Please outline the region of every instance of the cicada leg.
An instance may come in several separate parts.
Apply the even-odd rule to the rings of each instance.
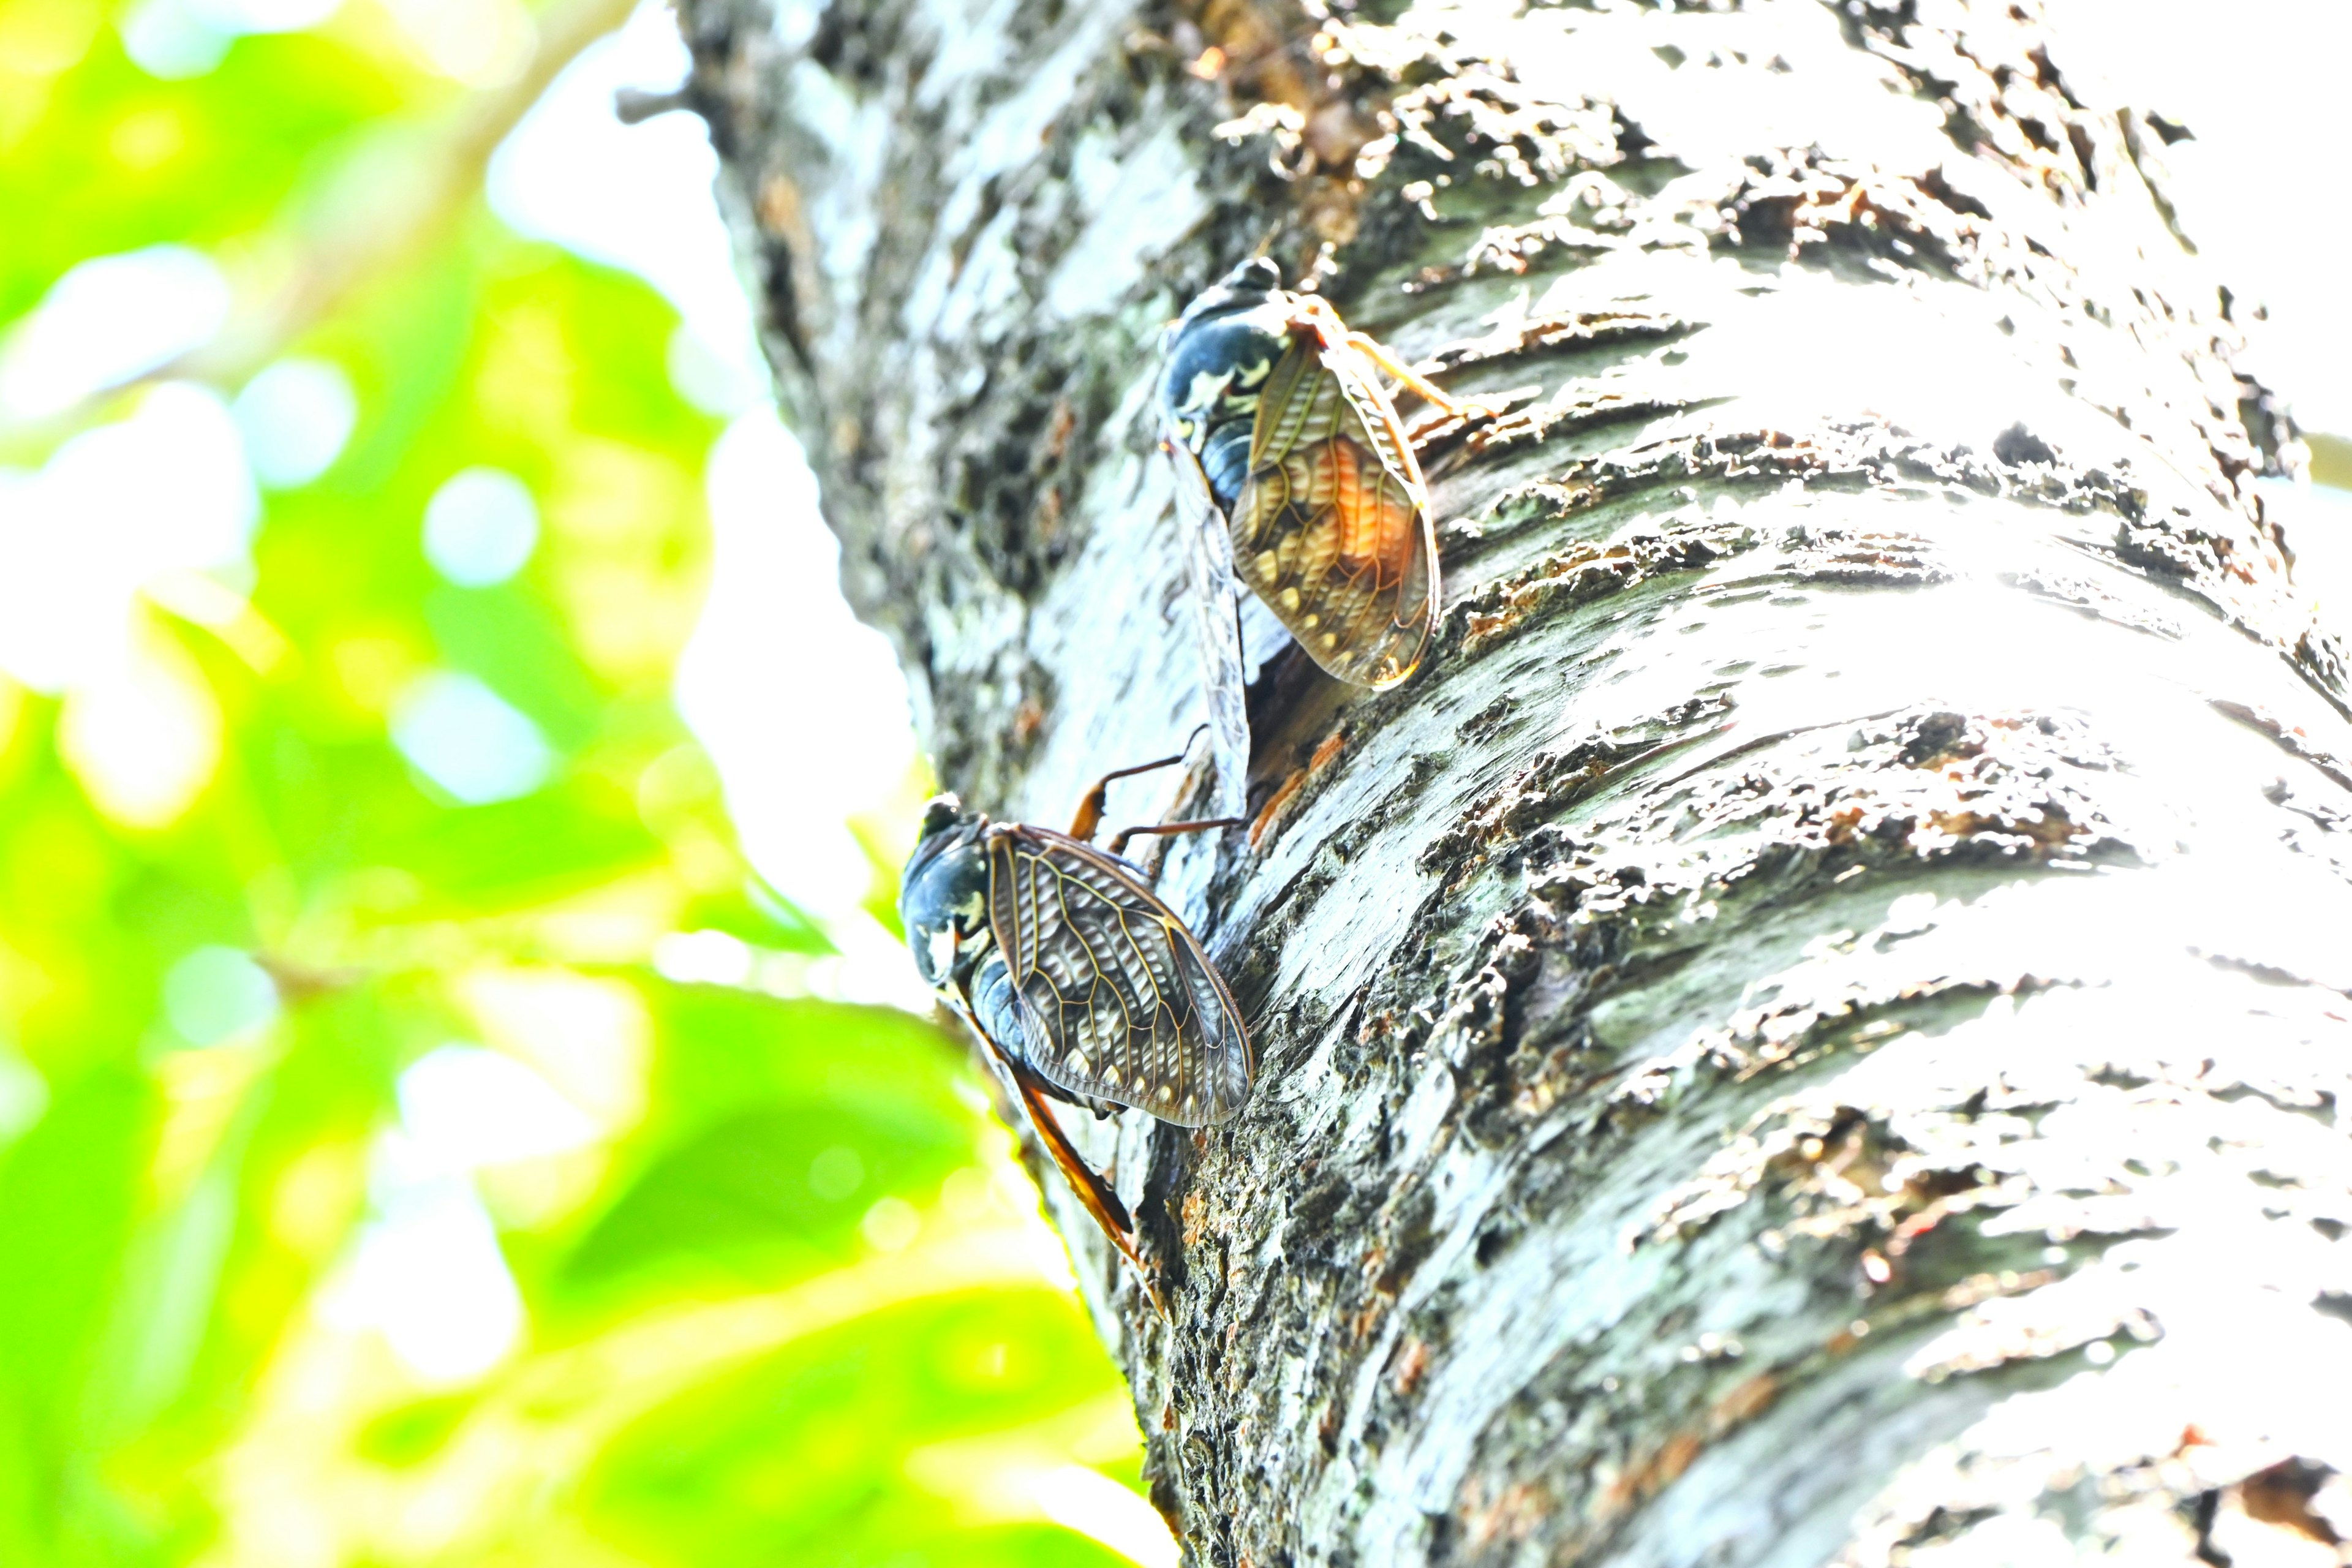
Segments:
[[[1141,836],[1177,836],[1230,826],[1247,826],[1248,818],[1235,816],[1192,820],[1169,824],[1131,826],[1122,829],[1113,837],[1108,852],[1114,856],[1122,856],[1129,842],[1134,837]]]
[[[1362,332],[1349,331],[1347,343],[1370,359],[1426,401],[1452,417],[1468,419],[1495,417],[1504,412],[1502,408],[1480,401],[1455,399],[1427,380],[1376,340]]]
[[[1169,1316],[1154,1274],[1136,1247],[1133,1223],[1125,1205],[1108,1184],[1076,1152],[1045,1099],[1044,1081],[1024,1065],[1000,1052],[997,1058],[1003,1063],[1042,1144],[1062,1172],[1077,1197],[1114,1246],[1134,1269],[1145,1295],[1164,1321]]]
[[[1347,328],[1334,308],[1318,296],[1304,296],[1304,307],[1293,324],[1312,329],[1326,350],[1346,347],[1359,353],[1430,404],[1450,416],[1465,419],[1496,417],[1505,410],[1484,402],[1457,400],[1434,384],[1371,335]]]
[[[1184,763],[1192,742],[1207,726],[1197,726],[1189,738],[1183,752],[1148,763],[1109,772],[1098,778],[1084,796],[1072,822],[1068,836],[1090,844],[1099,828],[1107,805],[1108,785],[1119,779],[1150,773]]]

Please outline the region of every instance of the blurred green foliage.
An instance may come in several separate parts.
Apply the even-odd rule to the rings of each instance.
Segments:
[[[672,391],[663,358],[677,316],[646,284],[504,230],[467,184],[463,204],[276,347],[339,366],[357,394],[357,426],[322,475],[265,497],[249,567],[130,599],[108,687],[0,688],[0,1563],[1089,1563],[1134,1521],[1135,1430],[1003,1132],[984,1116],[961,1043],[908,1014],[807,994],[834,942],[745,864],[714,772],[670,704],[669,673],[699,607],[708,556],[701,465],[721,425]],[[169,241],[207,252],[247,291],[272,246],[331,247],[352,160],[394,180],[399,149],[482,96],[421,65],[386,7],[357,0],[312,30],[238,37],[211,70],[160,81],[124,56],[124,8],[90,0],[0,1],[0,331],[84,259]],[[463,805],[401,754],[391,731],[420,680],[467,673],[534,723],[553,760],[544,783],[489,804]],[[386,1315],[441,1300],[431,1252],[391,1248],[424,1213],[488,1215],[522,1320],[488,1369],[418,1369]],[[552,1146],[421,1170],[417,1064],[440,1052],[481,1083],[485,1050],[524,1073],[587,1131]],[[479,464],[520,477],[544,519],[538,551],[510,581],[463,588],[436,574],[419,545],[425,503],[452,473]],[[133,386],[0,435],[0,462],[32,476],[73,434],[132,417],[155,389]],[[678,932],[726,932],[754,980],[730,986],[665,980],[654,957]],[[904,802],[875,802],[876,909],[886,910]]]

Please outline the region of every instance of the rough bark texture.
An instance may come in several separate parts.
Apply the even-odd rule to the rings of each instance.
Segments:
[[[1149,406],[1158,329],[1197,287],[1259,247],[1461,393],[1515,392],[1512,414],[1428,446],[1447,586],[1442,633],[1423,673],[1385,698],[1339,690],[1254,618],[1256,830],[1170,852],[1163,884],[1232,977],[1261,1051],[1255,1099],[1230,1129],[1183,1137],[1137,1114],[1074,1129],[1117,1176],[1172,1286],[1164,1326],[1049,1181],[1099,1323],[1135,1386],[1154,1496],[1199,1563],[1719,1563],[2337,1561],[2352,1531],[2352,745],[2345,646],[2317,624],[2252,483],[2290,438],[2236,366],[2231,307],[2171,221],[2159,161],[2177,127],[2085,97],[2032,9],[1997,0],[1395,5],[1316,16],[1278,4],[853,0],[773,15],[765,0],[683,0],[684,21],[784,399],[819,468],[852,601],[901,647],[941,775],[992,814],[1058,821],[1088,774],[1166,750],[1197,717],[1171,497]],[[1171,805],[1164,780],[1115,798],[1136,816]]]

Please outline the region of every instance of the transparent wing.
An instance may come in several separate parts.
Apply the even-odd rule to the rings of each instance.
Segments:
[[[1232,1119],[1246,1101],[1254,1063],[1250,1043],[1230,994],[1191,932],[1125,863],[1064,835],[1033,826],[1001,824],[990,829],[990,921],[1020,999],[1030,1069],[1064,1090],[1138,1107],[1181,1126],[1213,1125]]]
[[[1236,500],[1231,531],[1238,578],[1263,599],[1320,666],[1338,679],[1382,689],[1402,680],[1418,665],[1433,626],[1439,599],[1438,569],[1424,485],[1393,405],[1364,354],[1344,343],[1322,347],[1303,337],[1275,364],[1262,394],[1254,433],[1250,475]]]
[[[1216,775],[1210,816],[1239,817],[1246,815],[1247,773],[1252,747],[1246,710],[1246,675],[1238,628],[1238,595],[1228,526],[1213,496],[1197,456],[1177,440],[1166,443],[1178,476],[1180,525],[1192,584],[1195,625]]]

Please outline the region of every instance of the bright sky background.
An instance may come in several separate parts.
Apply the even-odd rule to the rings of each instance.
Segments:
[[[2352,236],[2352,218],[2337,193],[2352,147],[2352,124],[2342,111],[2342,78],[2352,58],[2352,5],[2327,0],[2043,0],[2068,43],[2063,58],[2079,77],[2105,79],[2121,96],[2187,125],[2193,137],[2165,149],[2178,212],[2218,275],[2247,306],[2267,306],[2268,322],[2253,322],[2241,310],[2254,349],[2253,370],[2284,396],[2305,428],[2352,437],[2352,296],[2341,258]],[[2302,489],[2280,484],[2268,490],[2298,550],[2297,578],[2323,599],[2340,603],[2352,584],[2352,493],[2324,487]]]
[[[625,86],[669,89],[684,79],[689,61],[667,7],[649,4],[620,32],[583,53],[494,157],[488,183],[492,207],[511,226],[643,276],[672,301],[685,320],[670,355],[672,375],[688,399],[735,419],[712,449],[707,479],[715,536],[711,596],[677,678],[679,706],[719,764],[747,852],[772,884],[832,923],[855,926],[870,870],[843,819],[885,798],[904,775],[915,748],[904,685],[887,641],[855,619],[838,591],[838,548],[818,517],[814,479],[769,402],[747,301],[711,190],[717,164],[700,120],[677,112],[629,128],[614,118],[614,91]]]
[[[2352,226],[2339,192],[2352,142],[2352,123],[2343,112],[2343,75],[2352,61],[2352,5],[2333,0],[2044,0],[2073,45],[2064,57],[2097,68],[2128,97],[2188,125],[2195,138],[2167,149],[2184,225],[2240,297],[2268,303],[2273,320],[2259,342],[2265,373],[2311,427],[2352,436],[2352,289],[2347,289],[2343,256]]]

